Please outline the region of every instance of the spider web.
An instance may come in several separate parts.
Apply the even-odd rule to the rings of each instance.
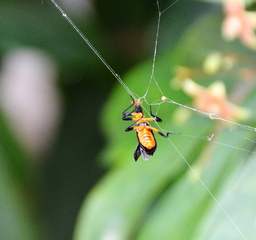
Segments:
[[[214,113],[205,112],[193,107],[185,105],[167,96],[162,89],[155,76],[156,61],[158,49],[160,30],[162,16],[170,9],[180,1],[176,0],[171,3],[166,8],[162,9],[160,5],[159,0],[156,0],[156,4],[157,8],[158,16],[154,50],[152,63],[152,67],[150,77],[147,84],[145,92],[142,96],[139,96],[131,90],[128,86],[112,67],[108,63],[105,59],[92,43],[87,37],[85,33],[81,32],[80,30],[59,4],[54,0],[50,0],[51,2],[61,14],[66,21],[70,24],[72,28],[81,38],[84,41],[85,45],[89,47],[110,72],[123,88],[127,94],[131,96],[135,99],[139,99],[143,100],[144,104],[158,106],[158,111],[161,105],[166,104],[176,105],[177,106],[193,112],[211,120],[227,123],[232,126],[234,126],[244,130],[252,132],[256,132],[256,128],[255,127],[226,119],[219,116]],[[199,182],[204,190],[208,193],[211,199],[215,202],[217,207],[222,211],[226,218],[231,224],[235,230],[243,240],[247,240],[244,234],[236,223],[233,219],[228,211],[222,205],[203,179],[199,175]],[[209,141],[217,145],[228,148],[238,151],[245,152],[249,154],[253,152],[249,149],[235,146],[228,143],[218,141],[214,139],[215,136],[213,132],[207,136],[198,136],[187,134],[180,133],[180,135],[187,138],[195,139],[199,139]],[[191,172],[196,174],[197,171],[188,160],[182,152],[180,148],[176,145],[172,139],[168,138],[167,140],[170,145],[170,149],[175,151],[179,157],[185,164]],[[154,84],[157,88],[162,97],[164,97],[164,101],[160,99],[159,102],[154,103],[150,103],[147,98],[150,91],[150,87]],[[163,128],[156,122],[155,123],[161,131],[168,131]],[[249,138],[244,139],[252,143],[256,143],[255,141]],[[149,113],[145,107],[144,110],[149,116]]]

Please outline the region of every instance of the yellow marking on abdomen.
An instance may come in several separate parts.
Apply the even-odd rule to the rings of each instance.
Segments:
[[[151,131],[144,127],[142,129],[142,127],[137,129],[138,137],[139,141],[145,148],[150,149],[154,148],[156,145],[156,143],[153,135]]]

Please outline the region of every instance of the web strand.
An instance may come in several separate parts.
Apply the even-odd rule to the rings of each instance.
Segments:
[[[218,208],[222,211],[226,218],[231,224],[243,240],[247,240],[247,239],[239,227],[235,222],[231,216],[230,214],[218,200],[217,198],[207,185],[199,175],[199,181],[201,185],[207,192],[212,199],[216,204],[217,208]],[[191,172],[195,173],[196,171],[186,158],[182,153],[175,143],[169,138],[167,139],[175,151],[179,156],[182,160],[187,166]],[[250,153],[250,151],[246,149],[241,148],[237,148],[231,145],[227,144],[217,141],[212,141],[215,142],[215,143],[223,146],[232,148],[236,150],[243,151]],[[165,131],[165,129],[161,128],[161,126],[155,120],[155,123],[157,126],[161,131]],[[146,109],[147,114],[149,114],[147,110]],[[194,136],[191,137],[195,138]]]
[[[129,95],[136,99],[136,96],[124,82],[121,78],[115,71],[106,61],[103,57],[86,36],[76,25],[69,17],[63,9],[59,6],[55,0],[50,0],[51,2],[62,15],[66,21],[70,24],[74,31],[81,37],[84,42],[93,52],[101,61],[117,80]],[[164,96],[163,92],[158,82],[155,77],[155,65],[158,47],[159,34],[162,14],[166,13],[169,9],[175,5],[179,0],[177,0],[172,3],[166,8],[162,10],[160,9],[160,5],[158,0],[157,0],[158,14],[158,19],[156,36],[155,43],[154,53],[152,65],[152,69],[150,77],[148,86],[146,92],[143,96],[145,100],[153,80],[156,85],[160,93]],[[255,133],[255,128],[251,126],[242,124],[225,119],[219,117],[214,114],[209,113],[201,111],[195,108],[187,106],[175,101],[170,98],[167,98],[167,101],[154,104],[160,106],[161,104],[166,103],[173,104],[178,106],[198,113],[212,119],[218,120],[232,124],[245,129],[254,131]],[[238,226],[234,221],[231,216],[221,204],[203,180],[199,177],[199,182],[209,195],[214,201],[219,209],[223,212],[228,220],[241,237],[244,240],[246,240],[246,238]],[[193,167],[182,153],[178,147],[174,143],[170,138],[168,140],[173,148],[191,171],[195,171]],[[246,149],[238,148],[231,145],[215,141],[215,143],[219,144],[226,147],[230,147],[242,151],[247,151]],[[155,122],[159,129],[163,130],[156,121]],[[144,110],[149,114],[145,108]]]
[[[211,113],[205,112],[195,108],[186,105],[180,104],[182,103],[177,102],[170,98],[167,98],[166,102],[169,103],[174,104],[183,108],[190,110],[206,117],[212,120],[218,120],[223,122],[228,123],[232,125],[235,125],[241,128],[251,131],[256,132],[256,128],[249,125],[243,124],[230,120],[220,117],[215,113]]]
[[[165,97],[166,95],[164,93],[155,77],[155,67],[156,59],[158,48],[158,46],[160,31],[161,20],[162,14],[166,13],[169,10],[177,3],[180,1],[176,0],[169,5],[169,6],[162,10],[161,9],[159,2],[159,0],[157,0],[158,19],[157,24],[157,28],[155,41],[154,54],[152,63],[152,67],[150,79],[145,93],[142,98],[143,100],[144,98],[146,102],[149,106],[151,104],[147,101],[146,96],[148,95],[150,87],[152,84],[152,80],[154,80],[154,82],[157,88],[161,95]],[[256,128],[249,125],[243,124],[227,119],[221,117],[214,113],[205,112],[195,108],[185,105],[174,100],[170,98],[166,97],[166,98],[164,102],[160,102],[159,104],[168,103],[187,109],[202,115],[212,120],[216,120],[224,122],[229,124],[234,125],[247,130],[251,131],[256,132]]]
[[[160,11],[161,15],[165,13],[177,3],[179,2],[179,0],[175,0],[174,2],[169,5],[169,6],[164,9]]]
[[[189,110],[200,114],[210,119],[214,120],[214,119],[218,120],[238,126],[246,129],[255,132],[255,128],[250,126],[231,121],[217,116],[216,114],[204,112],[192,107],[187,106],[175,101],[170,98],[166,98],[166,100],[157,104],[159,107],[164,103],[169,103]],[[216,204],[217,208],[219,208],[224,214],[226,218],[241,237],[244,240],[248,240],[243,233],[240,228],[235,222],[229,213],[219,201],[207,185],[199,175],[199,181],[201,185],[206,191]],[[155,64],[157,52],[160,25],[161,21],[161,16],[180,0],[175,1],[161,12],[160,8],[159,1],[157,0],[158,11],[158,24],[156,37],[155,44],[154,56],[153,61],[151,77],[154,78],[154,81],[159,91],[162,96],[166,96],[165,95],[158,82],[155,78]],[[168,140],[175,151],[187,166],[191,170],[189,171],[195,172],[194,168],[188,161],[184,155],[172,140],[168,138]],[[232,145],[213,140],[211,139],[210,141],[216,144],[236,150],[245,152],[250,153],[250,150],[233,146]],[[147,89],[146,94],[147,96],[151,83],[152,85],[152,79],[150,79],[149,86]],[[155,120],[155,123],[161,131],[166,131],[161,128],[159,124]],[[188,136],[186,137],[199,138],[201,137]]]
[[[162,92],[162,91],[158,83],[155,78],[155,66],[157,53],[158,49],[159,36],[160,32],[161,20],[162,13],[163,14],[176,4],[179,0],[177,0],[170,4],[168,7],[161,11],[161,9],[160,5],[159,0],[156,0],[158,13],[157,27],[155,37],[156,35],[155,40],[154,53],[152,62],[152,66],[151,73],[148,85],[144,95],[140,98],[143,99],[145,99],[147,102],[146,97],[148,93],[153,80],[157,88]]]
[[[246,152],[247,153],[251,153],[252,151],[248,149],[240,147],[237,147],[230,144],[225,143],[220,141],[214,140],[208,137],[202,136],[196,136],[188,134],[182,134],[184,133],[180,134],[182,136],[193,139],[197,139],[208,140],[206,141],[211,142],[217,145],[218,145],[228,148],[238,151]],[[248,141],[250,141],[246,139],[246,138],[244,139]]]
[[[217,208],[219,208],[224,214],[226,218],[238,233],[241,237],[243,240],[247,240],[247,239],[239,227],[235,222],[228,211],[227,211],[210,189],[200,176],[199,177],[198,179],[201,185],[206,191],[212,199],[216,204]],[[189,162],[184,155],[177,146],[172,140],[168,138],[168,141],[176,152],[192,173],[196,173],[196,171],[192,165]],[[232,146],[232,145],[221,142],[220,141],[210,140],[212,143],[226,147],[239,151],[242,151],[247,153],[251,153],[251,151],[247,149]],[[206,140],[205,137],[201,137],[185,134],[181,134],[184,136],[191,138]],[[165,129],[161,128],[157,121],[155,122],[158,127],[161,131],[166,131]]]
[[[163,94],[163,90],[161,88],[159,84],[158,85],[159,93],[166,98],[164,101],[154,102],[156,103],[152,103],[149,105],[157,105],[168,104],[173,104],[180,107],[194,112],[210,119],[211,120],[215,120],[224,122],[234,126],[236,126],[242,129],[247,130],[252,132],[256,132],[256,128],[252,126],[244,124],[243,124],[230,120],[220,117],[215,113],[211,113],[202,111],[198,109],[178,102],[170,98],[169,98],[165,96],[167,95]]]
[[[107,62],[104,58],[89,40],[86,36],[76,25],[67,14],[60,6],[55,0],[49,0],[56,8],[60,12],[63,17],[71,26],[76,33],[81,37],[84,42],[93,52],[117,80],[129,95],[136,99],[137,95],[132,91],[130,89],[125,83],[122,79],[115,71]],[[161,19],[162,14],[165,13],[180,0],[177,0],[172,3],[166,8],[163,10],[160,9],[160,5],[158,0],[157,0],[158,16],[157,32],[155,42],[155,47],[153,61],[152,66],[152,70],[148,88],[145,95],[142,97],[146,100],[145,96],[148,94],[151,83],[153,79],[160,93],[163,94],[163,92],[158,82],[155,78],[155,64],[157,52],[158,44],[159,34]],[[184,105],[168,97],[168,102],[189,110],[199,113],[213,120],[219,120],[231,124],[235,125],[248,130],[256,132],[256,128],[251,126],[228,120],[220,117],[215,114],[201,111],[195,108]],[[149,105],[148,101],[145,102]]]
[[[65,9],[61,8],[59,4],[54,0],[50,0],[51,2],[61,14],[65,20],[69,23],[75,32],[81,37],[84,42],[93,52],[100,60],[105,66],[112,74],[122,86],[128,94],[134,98],[136,98],[135,94],[134,94],[124,82],[121,78],[115,71],[107,62],[104,58],[94,46],[86,36],[76,25],[67,14],[64,10]]]
[[[235,222],[229,213],[224,207],[218,200],[217,198],[207,185],[199,175],[199,178],[198,178],[201,185],[206,191],[212,199],[216,204],[217,208],[221,210],[225,216],[226,218],[234,228],[241,237],[243,240],[247,240],[247,239],[239,227]],[[167,140],[173,148],[178,155],[187,166],[191,172],[195,173],[196,171],[186,158],[182,153],[175,143],[169,138],[167,138]],[[246,149],[241,148],[237,148],[231,145],[216,141],[213,141],[216,143],[223,146],[250,153],[250,151]],[[157,121],[154,121],[158,128],[162,131],[167,131],[161,127]],[[145,111],[147,115],[151,115],[150,114],[147,109],[144,108],[144,112]],[[197,138],[193,136],[191,134],[190,137]]]
[[[239,227],[235,222],[233,219],[230,214],[218,200],[207,185],[202,179],[203,178],[199,177],[199,181],[202,187],[206,190],[209,195],[214,201],[215,202],[217,207],[223,212],[225,216],[232,225],[237,232],[241,237],[243,240],[247,240],[247,239]],[[171,139],[168,139],[168,140],[172,146],[190,170],[191,171],[194,173],[196,172],[193,167],[188,161],[177,146],[174,143]]]
[[[158,47],[159,34],[161,22],[161,14],[159,1],[157,0],[158,17],[157,23],[157,27],[155,41],[154,53],[152,63],[152,68],[150,77],[148,85],[145,93],[142,98],[142,99],[146,99],[146,97],[149,91],[150,87],[152,83],[153,78],[155,82],[155,68],[156,58]]]

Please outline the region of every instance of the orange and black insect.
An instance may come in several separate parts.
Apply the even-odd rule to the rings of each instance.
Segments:
[[[130,131],[135,130],[137,137],[139,143],[134,153],[134,160],[137,161],[141,154],[144,160],[148,160],[150,156],[152,156],[156,150],[157,146],[157,143],[154,134],[154,132],[160,133],[159,134],[164,137],[168,137],[170,133],[171,132],[163,133],[157,128],[150,126],[150,122],[160,122],[163,120],[162,119],[153,114],[151,106],[150,107],[150,113],[151,117],[145,117],[143,113],[143,111],[140,100],[135,100],[133,99],[131,104],[128,108],[123,111],[122,115],[122,119],[128,121],[133,121],[133,124],[126,128],[126,132]],[[135,108],[131,111],[128,110],[133,107]]]

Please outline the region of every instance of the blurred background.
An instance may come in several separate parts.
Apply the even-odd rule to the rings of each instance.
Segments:
[[[37,239],[59,240],[72,239],[80,215],[80,229],[85,224],[89,229],[90,223],[90,212],[83,223],[83,214],[79,213],[84,200],[109,171],[123,170],[133,162],[132,156],[136,139],[130,134],[131,145],[124,154],[120,143],[127,145],[123,131],[126,125],[121,122],[121,113],[125,107],[129,105],[129,98],[118,85],[115,79],[82,41],[48,0],[29,1],[1,0],[0,5],[0,167],[0,239],[7,240],[18,239],[22,240]],[[59,0],[60,4],[102,54],[110,65],[122,76],[132,69],[142,66],[152,58],[157,20],[158,15],[155,1],[141,0],[120,1],[116,0]],[[166,55],[174,50],[189,28],[205,16],[222,16],[222,5],[199,1],[180,0],[162,16],[158,57]],[[186,171],[184,167],[173,179],[159,183],[158,194],[149,201],[143,214],[131,219],[140,224],[136,227],[129,227],[121,237],[108,233],[101,235],[78,232],[75,239],[102,239],[106,240],[129,239],[137,239],[140,228],[152,209],[170,185],[180,178]],[[176,74],[169,69],[170,63],[165,56],[158,65],[166,63],[166,76],[163,80],[168,88],[170,79]],[[115,148],[115,141],[111,138],[111,134],[123,136]],[[164,8],[170,5],[171,0],[161,0],[160,4]],[[163,237],[159,239],[190,239],[185,236],[177,236],[175,238]],[[187,62],[186,52],[175,56]],[[130,179],[137,176],[127,173],[125,169],[122,175]],[[99,196],[102,202],[94,205],[104,212],[107,207],[102,210],[99,206],[104,203],[104,199]],[[110,153],[105,147],[110,145],[117,151]],[[184,95],[177,95],[179,102],[187,99]],[[146,86],[138,82],[132,90]],[[186,50],[196,46],[192,43],[185,46]],[[250,56],[254,54],[243,49],[245,56]],[[116,163],[120,156],[125,156],[121,163]],[[143,71],[146,75],[150,73],[150,67]],[[145,173],[147,186],[147,178],[153,178]],[[197,50],[203,56],[203,49]],[[104,181],[98,186],[104,188]],[[116,111],[110,110],[114,104]],[[198,123],[188,128],[190,131]],[[98,228],[104,228],[101,222]],[[89,197],[88,207],[92,202]],[[118,189],[126,188],[125,184]],[[169,172],[162,175],[170,176]],[[122,101],[118,100],[122,94]],[[129,76],[127,80],[129,86]]]

